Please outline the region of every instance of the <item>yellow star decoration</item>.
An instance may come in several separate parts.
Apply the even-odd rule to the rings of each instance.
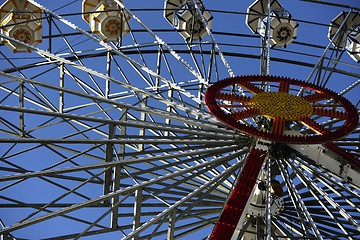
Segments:
[[[301,97],[295,96],[285,92],[262,92],[264,93],[257,94],[250,99],[249,104],[254,108],[260,111],[261,114],[269,118],[282,118],[286,121],[293,121],[300,120],[301,117],[310,117],[313,113],[313,107],[310,102]]]

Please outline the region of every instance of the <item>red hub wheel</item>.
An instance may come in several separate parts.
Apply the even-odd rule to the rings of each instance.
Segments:
[[[349,163],[359,169],[360,163],[351,155],[331,142],[348,134],[357,127],[359,119],[357,109],[346,99],[333,91],[316,86],[316,85],[288,78],[268,76],[240,76],[226,79],[218,82],[209,87],[205,95],[205,102],[210,112],[219,120],[231,128],[238,130],[258,138],[275,142],[305,144],[314,144],[321,143],[342,157]],[[260,171],[267,154],[267,150],[263,150],[256,145],[252,148],[235,185],[223,210],[209,238],[213,240],[221,239],[228,240],[232,239],[235,231],[244,213]],[[293,122],[300,131],[292,131],[286,128]],[[267,121],[259,122],[253,120],[258,117],[266,117]]]
[[[341,138],[351,132],[357,127],[359,119],[356,108],[345,98],[338,94],[330,90],[315,85],[310,83],[282,77],[266,76],[240,76],[222,80],[209,87],[205,95],[205,102],[210,112],[219,120],[231,128],[238,130],[258,138],[269,140],[275,142],[305,144],[312,144],[328,142]],[[266,116],[271,125],[266,128],[261,128],[251,119],[260,116]],[[291,123],[299,123],[304,134],[300,134],[289,131],[285,128]],[[265,86],[271,91],[264,91],[261,86]],[[331,121],[331,124],[321,124]]]

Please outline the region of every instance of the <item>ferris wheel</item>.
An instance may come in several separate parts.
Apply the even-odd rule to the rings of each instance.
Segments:
[[[360,58],[360,7],[337,1],[286,1],[274,0],[238,1],[162,0],[65,0],[61,1],[31,0],[5,0],[0,7],[0,60],[0,237],[5,240],[28,239],[181,239],[237,240],[260,239],[357,239],[360,235],[360,130],[359,126]]]

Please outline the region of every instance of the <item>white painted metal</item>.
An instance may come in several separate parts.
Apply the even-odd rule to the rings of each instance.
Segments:
[[[102,38],[88,31],[89,27],[82,17],[89,18],[92,11],[98,7],[100,0],[88,0],[93,4],[83,13],[80,2],[69,0],[60,1],[30,0],[26,2],[42,10],[42,42],[36,45],[23,43],[7,33],[1,25],[1,38],[31,51],[15,55],[6,45],[0,45],[0,224],[0,236],[5,239],[29,238],[96,239],[205,239],[212,230],[242,166],[250,147],[258,140],[223,126],[207,110],[203,102],[204,94],[209,84],[227,77],[244,74],[256,74],[260,63],[258,41],[250,34],[244,22],[247,3],[239,2],[234,9],[227,9],[227,5],[206,1],[207,10],[214,18],[211,25],[197,0],[191,0],[205,28],[206,36],[188,44],[163,18],[163,2],[142,0],[134,1],[104,1],[115,3],[109,11],[121,11],[131,17],[128,23],[129,33],[116,41],[104,42]],[[267,192],[254,190],[249,202],[267,198],[258,209],[250,205],[237,227],[234,239],[258,236],[264,232],[276,238],[296,237],[325,238],[332,236],[356,239],[360,217],[359,172],[347,165],[335,155],[317,145],[309,146],[279,146],[279,152],[272,152],[273,143],[267,142],[261,146],[275,159],[265,180],[277,179],[285,192],[280,196],[271,195],[267,180]],[[299,44],[291,44],[287,51],[279,51],[271,55],[272,73],[302,79],[314,68],[311,81],[340,92],[358,107],[359,74],[355,65],[327,46],[322,46],[305,34],[298,38]],[[358,128],[352,134],[335,142],[355,154],[359,154]],[[301,20],[320,31],[323,27],[319,24],[313,24],[304,14],[292,12]],[[336,118],[322,124],[337,128]],[[312,4],[302,1],[297,4],[305,8]],[[281,211],[275,210],[275,203],[280,206]],[[38,236],[28,236],[30,230]],[[256,124],[250,118],[247,124]],[[19,0],[5,1],[16,4]],[[334,65],[322,64],[327,60]],[[265,228],[265,216],[269,226]],[[266,202],[268,211],[264,211]]]
[[[359,187],[360,185],[360,172],[353,168],[342,159],[335,154],[328,150],[323,146],[319,144],[313,145],[288,145],[295,150],[299,152],[305,157],[312,160],[319,166],[324,169],[330,174],[342,181],[350,183],[355,185]]]

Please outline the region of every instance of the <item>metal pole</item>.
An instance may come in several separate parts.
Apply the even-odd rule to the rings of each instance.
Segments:
[[[268,160],[265,166],[266,166],[267,181],[266,196],[266,211],[265,215],[266,231],[266,238],[267,240],[271,240],[271,220],[272,222],[271,215],[271,205],[272,201],[271,192],[271,158],[268,158]]]
[[[271,0],[268,0],[268,8],[267,25],[267,29],[266,38],[267,36],[266,45],[266,75],[270,75],[270,48],[271,44],[270,43],[271,39],[270,32],[270,22],[271,4]]]

